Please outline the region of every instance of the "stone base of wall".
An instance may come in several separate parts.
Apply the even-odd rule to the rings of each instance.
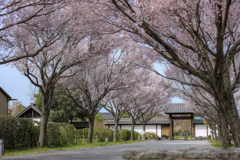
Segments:
[[[240,148],[222,149],[218,148],[214,148],[210,147],[212,148],[191,148],[187,149],[167,150],[141,150],[123,151],[123,159],[128,160],[192,160],[196,159],[201,160],[240,160]]]

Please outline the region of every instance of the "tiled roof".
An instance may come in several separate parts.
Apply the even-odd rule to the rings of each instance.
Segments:
[[[34,110],[40,114],[42,117],[42,113],[37,107],[36,109],[35,104],[31,103],[30,106],[29,106],[15,116],[15,117],[19,117],[27,111],[32,108]]]
[[[110,113],[106,113],[108,112],[104,113],[100,113],[100,116],[101,114],[104,118],[104,120],[109,119],[114,119],[112,114]]]
[[[203,119],[194,119],[193,122],[193,124],[204,124],[205,123]]]
[[[12,99],[0,86],[0,90],[10,101]]]
[[[148,123],[147,121],[147,124],[170,124],[169,119],[162,119],[155,118],[151,119]],[[128,124],[132,124],[132,122],[131,118],[124,118],[120,119],[120,120],[118,124],[121,125]],[[114,121],[115,120],[107,120],[105,123],[105,125],[113,125],[115,124]],[[142,123],[138,121],[136,124],[142,124]]]
[[[174,103],[170,106],[169,106],[168,110],[165,112],[166,114],[177,113],[195,113],[190,109],[192,108],[187,108],[184,103]]]

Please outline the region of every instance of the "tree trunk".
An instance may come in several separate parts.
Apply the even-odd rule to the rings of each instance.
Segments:
[[[146,132],[145,134],[146,123],[143,123],[143,129],[144,133],[143,136],[143,140],[146,140]]]
[[[214,138],[216,142],[217,140],[216,127],[215,123],[213,126],[212,124],[214,131]]]
[[[93,132],[94,122],[94,116],[90,116],[92,117],[89,117],[89,127],[88,134],[88,138],[87,142],[90,143],[92,143]]]
[[[226,64],[224,64],[223,67],[224,71],[223,72],[224,93],[221,94],[222,99],[219,99],[224,110],[226,117],[231,128],[230,127],[232,134],[235,145],[235,147],[240,147],[240,122],[237,108],[235,102],[231,86],[230,78],[228,69],[227,68]]]
[[[114,142],[117,142],[117,138],[118,126],[118,120],[116,118],[115,120],[114,133]]]
[[[212,129],[211,134],[211,139],[213,139],[213,128],[211,126],[211,131]]]
[[[131,126],[131,140],[134,140],[134,128],[135,126],[134,121]]]
[[[218,138],[221,143],[222,138],[222,134],[221,125],[219,121],[219,119],[217,124],[218,128]],[[223,145],[223,144],[222,143],[222,145]]]
[[[228,130],[227,131],[228,127],[227,119],[220,105],[219,107],[219,111],[218,116],[219,114],[219,119],[220,125],[218,129],[218,134],[221,134],[221,139],[218,140],[222,143],[223,148],[224,146],[225,148],[230,146],[231,144],[230,145]]]
[[[44,107],[43,107],[41,123],[40,128],[39,142],[37,143],[39,143],[39,147],[44,147],[45,143],[46,132],[48,120],[49,115],[49,111],[45,111]]]

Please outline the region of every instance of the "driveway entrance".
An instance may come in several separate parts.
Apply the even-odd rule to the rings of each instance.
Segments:
[[[109,146],[95,147],[79,149],[68,150],[54,151],[42,153],[33,154],[17,156],[7,157],[1,158],[1,160],[122,160],[122,151],[126,150],[143,149],[155,149],[153,150],[162,149],[174,149],[183,148],[181,149],[195,147],[193,148],[204,147],[211,147],[208,141],[203,141],[191,140],[187,141],[181,140],[170,141],[166,140],[167,141],[153,141],[143,142],[128,144],[115,145]]]

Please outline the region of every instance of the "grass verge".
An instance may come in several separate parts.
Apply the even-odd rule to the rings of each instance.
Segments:
[[[81,143],[73,145],[71,145],[60,147],[52,147],[34,148],[27,148],[11,150],[6,150],[4,154],[4,156],[0,156],[1,157],[10,156],[19,155],[35,153],[45,152],[49,151],[64,150],[74,149],[83,148],[91,147],[104,146],[112,145],[123,144],[134,143],[138,142],[142,142],[144,141],[132,140],[134,141],[130,141],[114,142],[110,142],[106,144],[107,143],[103,142],[97,143],[96,141],[90,144],[86,143]]]
[[[215,140],[208,139],[208,141],[213,147],[222,148],[223,148],[222,145],[223,144],[219,141],[215,141]],[[233,145],[228,148],[235,147],[234,143]]]

